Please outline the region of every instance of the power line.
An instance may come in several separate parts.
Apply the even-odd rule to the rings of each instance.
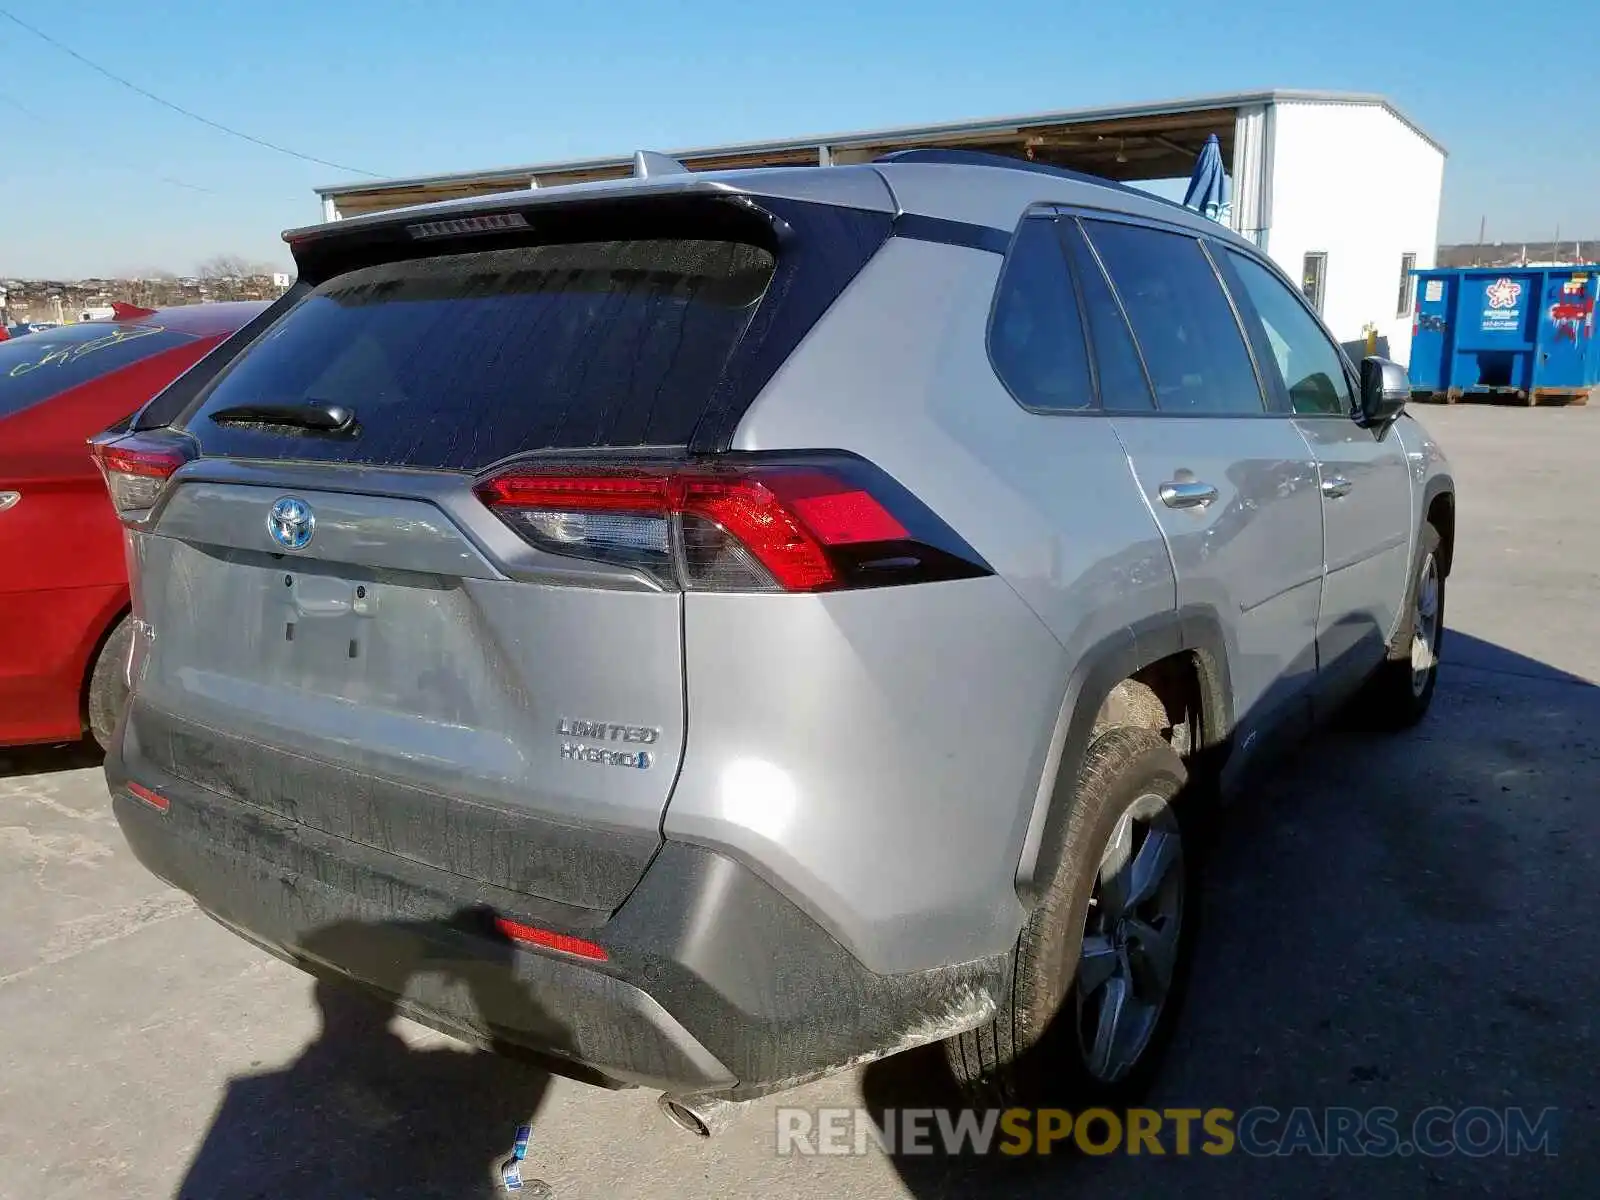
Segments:
[[[36,121],[45,122],[44,118],[10,94],[0,91],[0,101],[4,101],[9,104],[28,117]]]
[[[105,77],[164,107],[219,131],[282,154],[335,169],[378,179],[375,173],[297,151],[230,127],[170,101],[113,72],[88,58],[7,10],[0,7],[0,15],[14,24]]]
[[[0,91],[0,99],[31,119],[48,127],[53,123],[6,92]],[[215,190],[174,177],[163,175],[156,175],[157,180],[175,187],[209,195],[218,195]],[[110,165],[133,171],[144,171],[148,165],[136,165],[125,160],[120,161],[107,157],[102,148],[96,150],[96,155]]]

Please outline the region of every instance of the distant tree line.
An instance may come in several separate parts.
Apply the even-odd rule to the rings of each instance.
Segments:
[[[80,313],[119,301],[143,307],[158,308],[209,301],[272,299],[284,290],[273,278],[282,271],[279,267],[238,255],[218,254],[198,263],[193,275],[182,276],[165,268],[144,268],[123,277],[96,277],[73,280],[26,280],[3,277],[4,299],[0,301],[0,319],[7,323],[35,321],[46,322],[75,320]]]

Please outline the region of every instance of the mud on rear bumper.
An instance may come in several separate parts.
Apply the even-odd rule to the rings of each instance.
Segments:
[[[676,1093],[747,1099],[975,1026],[992,1016],[1004,976],[1004,960],[987,960],[891,977],[872,973],[793,903],[735,860],[704,848],[667,841],[634,891],[613,914],[575,909],[486,885],[303,826],[276,814],[140,768],[137,781],[170,801],[164,813],[128,793],[126,767],[116,753],[105,765],[117,818],[135,855],[154,873],[193,896],[204,910],[256,944],[322,977],[343,978],[387,999],[410,1018],[503,1053],[535,1055],[559,1071],[603,1085],[657,1087]],[[607,961],[591,962],[510,942],[494,930],[493,914],[584,938],[605,948]]]

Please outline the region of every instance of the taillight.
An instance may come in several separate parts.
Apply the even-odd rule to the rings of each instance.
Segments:
[[[114,506],[119,514],[144,511],[153,506],[168,480],[192,455],[184,443],[147,440],[135,436],[107,442],[91,441],[91,452],[104,477]]]
[[[698,591],[810,592],[969,577],[991,573],[980,557],[929,509],[872,464],[842,454],[709,460],[675,463],[523,463],[481,482],[477,496],[530,544],[549,552],[610,562],[645,571],[664,585]]]

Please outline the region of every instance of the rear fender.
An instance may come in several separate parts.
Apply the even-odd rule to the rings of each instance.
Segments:
[[[1056,869],[1064,847],[1064,832],[1076,794],[1079,775],[1102,706],[1118,683],[1164,658],[1186,652],[1194,655],[1200,686],[1201,711],[1197,751],[1208,756],[1207,770],[1219,770],[1229,744],[1234,721],[1226,639],[1220,619],[1209,609],[1166,613],[1117,631],[1083,654],[1067,683],[1023,845],[1016,878],[1017,894],[1029,908],[1038,902]]]

